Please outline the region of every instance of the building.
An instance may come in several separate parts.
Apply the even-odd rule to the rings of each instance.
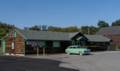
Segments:
[[[10,54],[32,54],[39,53],[43,53],[43,51],[46,53],[60,52],[64,52],[65,48],[70,45],[71,45],[71,37],[77,34],[79,32],[75,33],[71,33],[57,32],[40,31],[36,31],[20,30],[15,30],[17,29],[14,30],[9,33],[4,37],[3,36],[3,41],[2,41],[4,46],[2,47],[5,48],[5,53]]]
[[[72,38],[73,42],[76,42],[75,45],[78,44],[76,45],[81,45],[90,49],[92,50],[90,51],[101,51],[108,50],[110,46],[111,40],[108,38],[101,35],[80,35],[78,34],[76,35]]]
[[[74,44],[78,45],[78,44],[75,43],[80,43],[79,45],[84,45],[82,44],[84,43],[87,47],[88,45],[88,41],[91,44],[95,45],[94,46],[99,43],[101,44],[101,42],[105,44],[107,48],[108,46],[109,45],[105,43],[110,43],[110,42],[107,38],[102,36],[102,37],[95,35],[96,36],[90,35],[92,36],[88,35],[83,35],[83,34],[79,32],[73,33],[57,32],[41,31],[36,31],[20,30],[16,30],[16,29],[9,32],[4,38],[3,36],[2,43],[3,52],[6,54],[16,54],[23,55],[30,54],[34,54],[38,53],[37,54],[41,53],[45,54],[46,53],[54,53],[58,52],[56,53],[64,52],[67,46],[68,47],[70,45],[74,45]],[[84,36],[85,38],[85,39],[83,38]],[[96,39],[93,38],[97,37],[96,38]],[[84,42],[85,40],[86,42]],[[103,46],[102,48],[104,48]],[[87,41],[86,40],[87,38]],[[77,40],[79,41],[76,41]]]
[[[110,39],[112,40],[112,41],[111,45],[116,47],[116,48],[120,46],[120,26],[113,26],[111,27],[107,27],[100,29],[101,30],[96,33],[96,34],[105,36]]]

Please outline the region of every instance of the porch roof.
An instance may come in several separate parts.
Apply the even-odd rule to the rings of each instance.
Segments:
[[[93,42],[110,42],[110,39],[104,36],[100,35],[84,35],[84,36],[88,41]],[[82,38],[84,37],[82,36],[77,39],[78,40]]]
[[[110,39],[104,36],[100,35],[85,35],[85,37],[89,40],[87,41],[98,42],[110,42]]]

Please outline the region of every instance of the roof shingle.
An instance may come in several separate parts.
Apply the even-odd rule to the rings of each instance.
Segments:
[[[109,27],[101,28],[100,31],[99,31],[95,34],[106,35],[116,35],[120,34],[120,26],[112,26],[114,27]]]
[[[25,37],[24,38],[24,39],[35,40],[61,40],[62,42],[62,40],[66,41],[70,41],[72,37],[76,34],[78,33],[69,33],[61,32],[57,32],[43,31],[35,31],[21,30],[16,30]]]
[[[100,35],[85,35],[85,37],[89,40],[87,41],[96,42],[109,42],[110,40],[110,39],[104,36]]]

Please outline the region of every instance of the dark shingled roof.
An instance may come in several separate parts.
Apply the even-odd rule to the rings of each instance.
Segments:
[[[99,31],[95,34],[106,35],[116,35],[120,34],[120,26],[112,26],[114,27],[109,27],[101,28],[100,31]]]
[[[71,38],[80,33],[80,32],[71,33],[61,32],[57,32],[43,31],[34,31],[30,30],[32,31],[28,30],[18,30],[17,28],[16,32],[17,32],[21,35],[22,35],[25,40],[52,40],[65,41],[71,41]],[[99,42],[107,42],[111,40],[109,39],[108,38],[101,35],[85,35],[83,36],[87,37],[88,41]]]
[[[23,39],[30,40],[53,40],[66,41],[70,41],[72,37],[78,33],[80,32],[72,33],[58,32],[42,31],[36,31],[22,30],[17,30],[16,31],[20,33],[18,34],[20,34],[25,38]]]
[[[87,41],[96,42],[109,42],[110,40],[110,39],[104,36],[100,35],[85,35],[85,37],[89,40]]]

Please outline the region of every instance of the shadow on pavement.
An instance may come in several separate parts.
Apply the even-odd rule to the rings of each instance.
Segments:
[[[45,59],[36,59],[30,58],[18,57],[4,56],[0,56],[0,71],[79,71],[77,70],[71,69],[59,67],[59,65],[61,62],[60,61]]]

